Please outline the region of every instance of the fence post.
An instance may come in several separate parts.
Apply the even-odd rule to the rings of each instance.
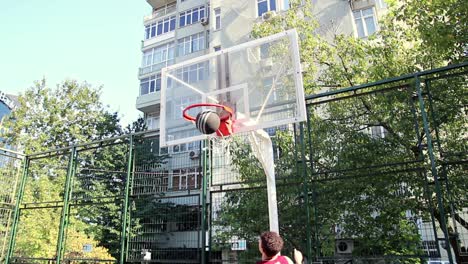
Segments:
[[[320,247],[319,234],[318,222],[317,207],[316,190],[314,189],[314,185],[312,184],[311,189],[312,187],[312,202],[314,209],[313,208],[314,218],[314,227],[315,233],[314,231],[315,252],[315,258],[319,257],[321,251]],[[312,135],[311,123],[310,118],[310,113],[308,109],[307,110],[307,124],[309,152],[309,159],[311,171],[311,182],[313,183],[313,179],[315,171],[313,159]],[[310,258],[312,259],[312,255]]]
[[[129,141],[129,151],[127,169],[127,176],[125,181],[124,200],[124,204],[122,212],[122,221],[121,238],[121,242],[120,259],[119,263],[122,264],[125,262],[125,245],[127,230],[127,220],[129,212],[128,211],[130,184],[132,175],[133,153],[133,144],[134,136],[130,134]]]
[[[429,128],[427,113],[426,114],[424,100],[422,96],[420,76],[415,75],[415,83],[422,117],[423,121],[424,131],[426,135],[428,152],[429,157],[431,165],[431,170],[434,180],[438,205],[440,212],[440,222],[441,228],[444,234],[444,239],[447,246],[447,253],[450,263],[454,263],[453,259],[447,226],[445,218],[445,212],[443,204],[440,182],[439,182],[437,169],[436,166],[436,162],[433,150],[432,137]]]
[[[68,165],[68,169],[66,177],[64,193],[62,213],[61,215],[60,226],[58,237],[56,255],[57,255],[56,260],[56,264],[60,264],[64,254],[65,246],[64,248],[65,240],[65,233],[68,222],[69,214],[69,201],[71,194],[72,184],[72,180],[74,176],[75,172],[75,164],[76,164],[75,160],[77,157],[77,152],[76,147],[73,147],[71,151]]]
[[[5,260],[5,264],[9,264],[11,256],[12,256],[15,245],[18,225],[20,212],[20,206],[23,198],[25,185],[28,176],[30,160],[29,157],[26,156],[24,160],[23,167],[23,174],[21,180],[20,185],[17,196],[16,201],[13,220],[9,245]]]
[[[208,164],[208,148],[209,150],[208,142],[206,139],[202,144],[202,164],[203,168],[202,189],[202,201],[201,199],[202,207],[201,230],[201,250],[202,248],[201,257],[201,263],[204,264],[206,263],[206,225],[207,221],[206,217],[207,211],[206,201],[207,191],[207,184],[208,172],[207,168]]]
[[[305,156],[304,135],[304,131],[303,122],[301,122],[300,125],[300,136],[301,154],[302,166],[301,171],[301,175],[304,181],[303,186],[304,184],[304,196],[306,208],[306,229],[307,243],[307,247],[306,251],[307,255],[310,260],[312,259],[311,240],[311,226],[310,228],[311,221],[309,203],[309,190],[307,170],[307,166]]]

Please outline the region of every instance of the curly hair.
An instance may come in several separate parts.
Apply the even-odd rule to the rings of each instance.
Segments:
[[[278,233],[274,232],[265,232],[261,234],[260,239],[261,243],[261,247],[266,256],[271,257],[275,256],[278,252],[280,252],[283,247],[284,242],[282,238],[280,237]]]

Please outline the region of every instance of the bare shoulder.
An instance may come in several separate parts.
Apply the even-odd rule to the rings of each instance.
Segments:
[[[288,264],[294,264],[294,263],[289,257],[285,256],[284,255],[285,258],[288,262]]]

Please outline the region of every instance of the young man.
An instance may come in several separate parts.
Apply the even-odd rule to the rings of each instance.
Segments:
[[[259,250],[262,255],[262,260],[256,263],[259,264],[294,264],[291,259],[286,256],[282,256],[280,252],[283,247],[283,241],[281,237],[275,232],[265,232],[261,234],[259,241]],[[294,249],[294,257],[297,264],[302,264],[303,258],[301,252]]]

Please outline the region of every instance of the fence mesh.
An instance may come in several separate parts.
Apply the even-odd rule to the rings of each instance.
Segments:
[[[21,179],[21,175],[22,157],[7,149],[0,152],[0,225],[0,264],[4,261],[5,256],[8,249],[8,244],[10,240],[11,230],[18,186]]]
[[[328,89],[306,98],[308,122],[268,129],[273,145],[280,231],[285,243],[283,254],[291,256],[294,248],[300,249],[311,263],[424,263],[428,260],[450,260],[460,263],[468,258],[467,133],[467,65],[462,65],[375,83],[342,89]],[[1,156],[0,224],[2,257],[7,256],[6,263],[101,263],[251,263],[259,260],[258,236],[269,228],[267,189],[264,170],[252,151],[247,134],[234,135],[228,143],[221,140],[180,144],[169,148],[160,148],[157,132],[149,131],[25,157],[26,171],[20,170],[21,158],[10,155]],[[15,201],[15,193],[19,194],[20,201]]]

